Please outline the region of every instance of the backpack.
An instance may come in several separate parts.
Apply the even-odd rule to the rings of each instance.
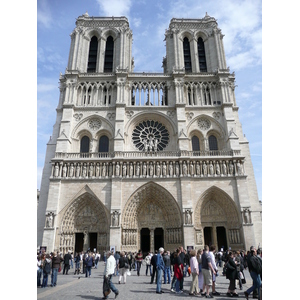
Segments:
[[[252,265],[254,270],[257,274],[262,275],[262,263],[260,259],[255,256],[253,256]]]
[[[45,261],[44,268],[44,270],[46,274],[50,274],[51,271],[51,267],[49,262]]]

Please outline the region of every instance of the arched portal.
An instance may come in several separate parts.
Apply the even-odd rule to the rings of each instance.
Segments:
[[[244,245],[242,235],[242,223],[239,212],[236,205],[229,195],[217,187],[212,187],[203,193],[196,206],[195,213],[195,229],[197,238],[196,241],[197,247],[203,247],[205,244],[210,245],[214,244],[219,249],[223,248],[224,250],[230,247],[233,249],[239,249],[244,248]]]
[[[150,251],[154,251],[161,247],[173,249],[181,245],[183,241],[182,220],[181,212],[177,203],[171,194],[164,188],[154,182],[150,182],[139,188],[128,200],[123,210],[122,223],[122,250],[127,251],[136,251],[137,249],[141,249],[146,253],[148,246]]]
[[[109,238],[109,215],[106,208],[103,205],[95,196],[88,192],[85,192],[78,197],[64,210],[59,236],[59,250],[64,253],[70,250],[74,252],[77,251],[86,251],[89,247],[92,251],[95,247],[99,251],[103,251],[108,248]]]

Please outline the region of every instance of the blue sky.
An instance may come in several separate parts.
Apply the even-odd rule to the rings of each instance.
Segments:
[[[150,72],[162,72],[162,59],[165,55],[164,33],[172,17],[181,18],[203,18],[207,12],[210,16],[216,18],[220,29],[225,36],[223,40],[227,64],[231,72],[235,72],[237,86],[235,90],[236,100],[239,107],[239,117],[245,135],[250,144],[250,150],[257,186],[259,199],[262,200],[262,2],[257,0],[246,1],[228,0],[202,1],[188,0],[183,1],[171,0],[84,0],[37,0],[37,7],[37,189],[40,189],[40,185],[46,150],[46,145],[51,135],[56,117],[56,109],[59,97],[58,85],[60,72],[64,73],[67,65],[70,45],[70,35],[75,27],[76,18],[87,11],[90,16],[127,16],[133,35],[133,55],[135,62],[135,72],[141,71]]]

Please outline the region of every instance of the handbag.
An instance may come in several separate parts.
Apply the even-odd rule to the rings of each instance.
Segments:
[[[103,293],[104,297],[106,297],[110,294],[111,290],[109,285],[109,281],[107,277],[105,276],[104,275],[103,286]]]

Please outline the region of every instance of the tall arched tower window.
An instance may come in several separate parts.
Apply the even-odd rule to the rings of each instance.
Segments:
[[[204,41],[203,40],[200,36],[198,39],[197,46],[198,44],[198,50],[199,66],[200,72],[207,72],[206,60],[205,53]]]
[[[209,149],[212,150],[218,150],[218,145],[217,138],[213,135],[211,135],[211,137],[210,135],[208,139],[209,143]]]
[[[98,45],[98,40],[96,36],[93,36],[90,42],[89,55],[88,59],[88,63],[87,72],[96,72],[97,55]]]
[[[192,150],[195,151],[200,151],[200,147],[199,138],[197,136],[193,136],[192,139]]]
[[[108,137],[104,135],[105,136],[101,136],[101,138],[99,140],[99,152],[109,152],[109,141]]]
[[[80,143],[80,153],[87,153],[89,152],[90,140],[88,136],[83,136]]]
[[[184,61],[185,71],[188,72],[192,72],[191,56],[190,51],[190,44],[188,38],[185,37],[183,41],[183,47],[184,57]]]
[[[104,72],[112,72],[113,70],[113,60],[114,42],[112,36],[110,36],[107,38],[106,45],[105,53],[104,68]]]

